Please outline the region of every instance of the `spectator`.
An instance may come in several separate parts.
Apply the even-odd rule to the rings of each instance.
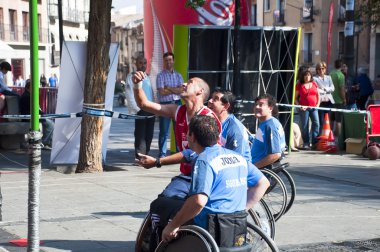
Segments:
[[[25,84],[25,82],[21,75],[19,75],[15,82],[15,86],[19,87],[23,87]]]
[[[47,87],[48,83],[47,85],[47,80],[44,74],[41,74],[40,79],[40,83],[41,87]]]
[[[335,68],[330,74],[331,77],[335,88],[334,92],[332,93],[334,101],[335,101],[334,106],[334,108],[340,109],[344,109],[347,103],[346,101],[345,80],[344,74],[341,71],[343,64],[342,60],[339,59],[335,61]],[[331,115],[331,121],[336,123],[335,124],[335,130],[334,135],[336,136],[336,140],[339,136],[341,131],[342,112],[332,112]]]
[[[52,120],[45,118],[47,119],[40,119],[41,125],[42,123],[42,128],[43,136],[41,141],[44,146],[44,149],[50,150],[52,145],[52,138],[54,127],[54,123]],[[24,93],[22,95],[19,102],[20,102],[20,114],[25,115],[29,115],[31,114],[31,110],[30,103],[31,102],[30,97],[31,86],[31,82],[28,78],[26,81]],[[42,110],[41,109],[39,110],[40,114],[44,114]]]
[[[6,74],[9,72],[7,71],[11,71],[11,66],[8,62],[4,61],[0,63],[0,93],[4,94],[2,95],[15,96],[19,96],[19,95],[11,90],[6,84],[4,79]]]
[[[56,74],[51,74],[50,78],[49,79],[49,86],[52,87],[57,87],[58,80],[56,76]]]
[[[354,83],[354,78],[348,72],[348,68],[346,64],[343,64],[341,70],[344,75],[345,79],[346,99],[346,109],[355,110],[357,109],[356,101],[357,101],[359,93],[359,85]]]
[[[179,73],[174,70],[174,54],[170,52],[166,52],[163,56],[164,62],[164,69],[157,76],[157,87],[158,99],[160,104],[174,104],[181,105],[181,99],[180,95],[182,91],[183,78]],[[167,150],[167,140],[169,133],[171,119],[160,116],[159,119],[159,125],[160,129],[159,136],[159,157],[165,157]]]
[[[296,98],[295,103],[302,106],[307,106],[310,108],[301,107],[299,111],[301,123],[302,136],[304,144],[303,149],[310,150],[310,143],[309,120],[309,116],[312,122],[311,131],[311,140],[312,148],[314,149],[318,140],[317,138],[319,134],[319,127],[320,127],[317,109],[311,107],[319,107],[320,99],[317,84],[312,80],[312,76],[311,71],[307,70],[302,73],[300,77],[300,82],[296,86],[296,92],[295,96]]]
[[[148,155],[150,150],[151,144],[153,138],[155,118],[154,114],[139,109],[136,115],[143,116],[150,116],[150,118],[140,119],[135,119],[135,129],[134,133],[135,139],[134,145],[135,149],[135,158],[139,158],[138,153]],[[142,88],[144,91],[145,95],[150,102],[153,102],[154,100],[153,92],[150,79],[147,75],[142,82]],[[147,60],[143,56],[139,56],[136,60],[136,71],[146,72]],[[128,86],[133,88],[132,76],[136,73],[132,72],[127,77]],[[134,98],[132,103],[136,104]],[[128,103],[132,102],[132,101],[128,101]]]
[[[334,100],[332,96],[333,91],[335,90],[334,85],[330,76],[326,74],[326,67],[327,67],[326,63],[322,61],[322,62],[318,63],[316,66],[317,75],[313,78],[316,83],[317,83],[320,96],[320,107],[327,108],[332,108],[333,104],[334,104]],[[325,112],[326,113],[328,113],[330,118],[331,117],[331,113],[327,111],[323,110],[318,110],[320,126],[321,125],[323,125]],[[322,132],[322,127],[319,127],[319,134],[323,133]]]
[[[359,85],[359,97],[357,101],[357,103],[358,109],[362,110],[366,110],[366,105],[369,97],[373,94],[374,90],[372,86],[371,80],[369,78],[367,74],[367,69],[363,67],[360,67],[358,71],[359,74],[357,78],[357,82]]]

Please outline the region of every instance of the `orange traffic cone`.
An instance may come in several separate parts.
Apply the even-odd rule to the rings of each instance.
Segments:
[[[333,153],[337,152],[337,145],[336,147],[334,136],[332,131],[330,131],[329,137],[327,141],[327,149],[325,151],[328,153]]]
[[[332,132],[330,126],[329,118],[328,113],[325,113],[325,115],[323,127],[321,135],[318,137],[317,150],[322,151],[326,151],[327,147],[328,140]]]

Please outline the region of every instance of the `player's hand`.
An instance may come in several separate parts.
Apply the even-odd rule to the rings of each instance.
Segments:
[[[162,240],[166,242],[169,242],[177,237],[177,234],[179,227],[173,227],[170,222],[164,229],[162,233]]]
[[[138,71],[132,76],[132,80],[134,84],[136,84],[143,80],[146,76],[145,72],[139,71]]]
[[[151,156],[146,155],[139,153],[138,154],[138,158],[135,159],[136,163],[141,166],[147,169],[154,167],[155,167],[156,163],[156,158],[155,158]]]

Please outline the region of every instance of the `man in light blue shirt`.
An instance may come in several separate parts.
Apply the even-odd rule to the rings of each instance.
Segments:
[[[259,170],[243,157],[237,153],[217,145],[219,135],[217,123],[213,118],[206,116],[196,116],[191,119],[189,126],[188,139],[189,147],[197,153],[198,157],[193,167],[192,179],[189,196],[182,207],[172,220],[165,228],[162,233],[162,240],[169,241],[175,237],[179,227],[188,221],[193,219],[196,224],[207,229],[207,215],[217,213],[233,214],[253,207],[254,204],[261,199],[269,185],[268,181]]]

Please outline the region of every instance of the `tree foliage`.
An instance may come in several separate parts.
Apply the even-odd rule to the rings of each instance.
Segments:
[[[187,0],[185,4],[186,8],[190,8],[195,9],[199,7],[201,7],[205,4],[205,0]]]
[[[369,27],[376,28],[380,23],[380,0],[364,0],[357,6],[356,7],[356,16],[358,19],[362,19],[364,25]]]

